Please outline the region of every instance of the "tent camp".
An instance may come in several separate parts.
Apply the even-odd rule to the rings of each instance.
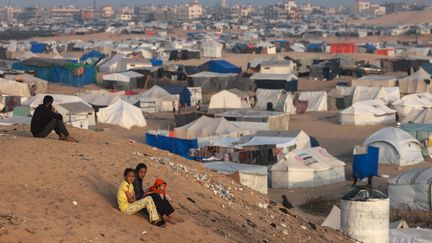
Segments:
[[[222,44],[212,39],[208,39],[210,40],[205,41],[203,45],[202,52],[203,50],[203,57],[208,58],[219,58],[222,56],[222,52],[223,46]]]
[[[223,90],[215,94],[211,97],[208,109],[246,109],[251,107],[250,105],[249,96],[244,92],[237,89],[231,89],[229,90]]]
[[[216,172],[228,175],[236,180],[241,184],[261,193],[267,194],[268,190],[267,180],[268,174],[267,170],[267,166],[264,166],[245,164],[229,162],[221,162],[211,162],[203,163],[204,166]]]
[[[194,121],[188,124],[174,129],[175,136],[179,138],[192,139],[196,138],[209,137],[226,136],[239,137],[241,134],[241,130],[232,123],[228,121],[224,118],[211,118],[206,116],[202,116]]]
[[[400,98],[400,94],[399,87],[374,87],[356,86],[354,90],[352,101],[353,105],[354,104],[360,101],[377,99],[381,100],[386,104],[390,104],[399,100]]]
[[[160,112],[173,111],[173,103],[174,101],[174,106],[177,109],[179,102],[179,95],[171,95],[168,91],[156,85],[151,88],[145,91],[139,95],[140,105],[142,111],[147,113]]]
[[[345,170],[344,172],[345,163],[337,159],[331,155],[323,147],[316,147],[300,150],[295,150],[288,153],[283,160],[280,161],[271,167],[271,188],[290,188],[288,189],[297,188],[314,187],[345,181]]]
[[[350,107],[340,112],[340,123],[343,125],[370,125],[387,124],[391,124],[395,122],[396,116],[395,117],[396,111],[389,108],[385,105],[383,101],[379,100],[368,100],[362,101],[356,103]]]
[[[416,210],[424,210],[428,211],[432,210],[432,205],[431,201],[432,195],[432,187],[431,183],[432,179],[432,168],[416,168],[389,179],[388,182],[388,193],[390,200],[390,205],[392,208],[396,208]]]
[[[144,88],[145,81],[144,80],[144,75],[134,71],[127,71],[125,72],[115,73],[103,75],[103,87],[107,89],[118,90],[127,90],[140,89]]]
[[[134,126],[143,127],[147,125],[144,117],[140,109],[122,100],[118,100],[113,104],[105,108],[101,108],[97,114],[98,122],[116,125],[129,129]]]
[[[422,68],[421,67],[418,71],[404,78],[400,79],[399,80],[399,85],[401,93],[409,94],[411,93],[430,92],[432,91],[431,76],[431,75]]]
[[[379,148],[379,163],[384,164],[403,166],[411,165],[419,163],[424,160],[421,153],[421,149],[420,142],[411,135],[401,129],[392,127],[388,127],[380,130],[376,132],[370,136],[365,140],[363,144],[366,145],[374,146]]]
[[[412,94],[404,96],[403,98],[398,101],[397,101],[392,104],[395,109],[396,109],[398,114],[400,118],[401,119],[405,118],[412,110],[421,110],[425,108],[431,108],[432,106],[432,94],[430,93],[420,93],[416,94]]]

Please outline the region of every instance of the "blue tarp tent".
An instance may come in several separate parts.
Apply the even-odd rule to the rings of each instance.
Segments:
[[[163,60],[159,59],[151,59],[150,61],[152,64],[152,66],[162,66],[163,64]]]
[[[432,75],[432,63],[423,63],[421,67],[427,72],[431,75]]]
[[[85,54],[80,57],[80,62],[84,62],[88,59],[92,59],[92,63],[96,63],[97,62],[106,56],[102,53],[96,50],[93,50],[88,53]]]
[[[241,71],[242,70],[238,67],[224,60],[211,60],[201,65],[200,68],[202,71],[206,71],[218,73],[240,73]]]
[[[46,43],[32,42],[31,43],[31,52],[34,53],[44,53],[47,49],[47,45]]]
[[[186,103],[189,107],[191,103],[191,94],[189,90],[186,86],[180,85],[163,85],[165,86],[160,86],[168,92],[173,95],[179,95],[180,99],[180,104],[183,105]]]
[[[361,179],[369,177],[370,175],[375,176],[379,175],[378,174],[378,162],[379,148],[372,146],[368,146],[367,149],[366,153],[362,153],[354,154],[354,160],[352,165],[353,177],[357,178],[361,180]]]
[[[170,151],[170,152],[181,156],[188,159],[193,159],[193,158],[189,156],[189,149],[196,148],[198,148],[198,143],[197,139],[190,140],[186,139],[182,139],[173,137],[169,137],[161,135],[146,133],[146,144],[164,150]]]
[[[376,46],[368,43],[362,47],[365,48],[367,53],[375,53],[376,49],[377,50]]]
[[[324,43],[309,43],[306,47],[306,51],[309,52],[323,52],[325,51],[324,47]]]
[[[96,82],[96,66],[92,65],[86,65],[73,63],[66,60],[57,59],[37,58],[31,58],[26,60],[17,62],[12,65],[13,69],[25,71],[34,71],[36,77],[50,82],[62,84],[70,86],[81,87]]]

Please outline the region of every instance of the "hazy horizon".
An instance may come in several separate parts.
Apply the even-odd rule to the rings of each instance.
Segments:
[[[48,7],[58,5],[74,5],[78,7],[89,7],[93,5],[93,0],[78,0],[71,2],[72,1],[60,0],[55,1],[49,0],[35,0],[30,3],[26,0],[0,0],[0,6],[6,5],[10,2],[14,6],[29,6],[40,5]],[[109,4],[114,7],[118,7],[123,4],[134,5],[142,5],[153,4],[157,5],[164,4],[179,4],[190,3],[191,0],[149,0],[145,1],[139,0],[112,1],[108,0],[97,0],[97,6],[100,7],[103,5]],[[342,6],[340,5],[348,6],[353,4],[354,0],[296,0],[296,3],[302,4],[305,3],[309,3],[318,5],[333,6]],[[232,1],[228,0],[228,4],[249,4],[258,5],[262,4],[262,1],[256,0],[242,0]],[[217,0],[200,0],[201,4],[206,5],[215,5],[221,1]],[[407,2],[422,4],[432,3],[427,0],[408,0]],[[380,0],[371,0],[370,2],[376,3],[395,2],[400,2],[402,1]],[[270,0],[265,2],[265,5],[278,2],[282,2],[284,0]]]

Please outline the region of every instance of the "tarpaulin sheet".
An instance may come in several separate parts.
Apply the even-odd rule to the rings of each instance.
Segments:
[[[368,146],[367,149],[367,153],[364,153],[354,154],[354,159],[352,167],[353,173],[353,177],[360,179],[366,178],[371,175],[376,176],[378,175],[378,162],[379,148],[372,146]]]
[[[192,140],[169,137],[161,135],[158,135],[146,133],[146,144],[160,149],[169,151],[170,152],[181,156],[188,159],[193,159],[193,158],[189,156],[189,149],[194,148],[198,148],[198,143],[197,139],[192,139]]]

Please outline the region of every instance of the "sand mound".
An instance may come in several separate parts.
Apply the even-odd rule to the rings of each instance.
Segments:
[[[351,20],[347,23],[354,24],[378,25],[389,25],[410,24],[427,23],[432,22],[432,9],[426,9],[419,11],[412,11],[400,12],[392,14],[387,15],[373,19],[367,20]]]
[[[32,138],[27,126],[0,127],[0,142],[2,149],[0,168],[0,183],[2,187],[0,205],[0,242],[137,242],[141,241],[219,242],[224,241],[257,242],[342,242],[348,240],[341,234],[329,229],[317,226],[293,213],[280,210],[281,205],[270,203],[268,197],[252,191],[235,183],[227,177],[208,171],[197,162],[185,160],[162,151],[154,150],[145,145],[121,138],[109,136],[106,132],[94,132],[70,128],[72,132],[82,142],[75,144],[58,141],[54,135],[46,139]],[[174,202],[174,206],[186,222],[181,224],[171,225],[164,229],[150,225],[143,215],[126,216],[117,210],[116,195],[117,187],[121,181],[121,175],[124,168],[136,166],[137,161],[144,161],[149,168],[145,181],[148,186],[158,177],[164,178],[168,184],[168,191]]]

